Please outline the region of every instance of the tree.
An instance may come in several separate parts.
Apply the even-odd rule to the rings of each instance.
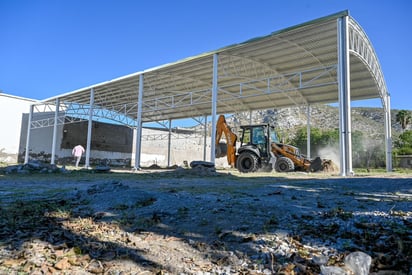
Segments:
[[[328,130],[322,130],[318,128],[311,128],[310,134],[311,148],[312,151],[315,152],[319,151],[320,149],[338,144],[339,138],[338,129]],[[303,154],[307,154],[307,132],[306,128],[300,128],[297,132],[295,138],[290,142],[299,148]]]
[[[379,141],[365,137],[361,131],[354,131],[352,134],[352,147],[353,167],[364,167],[368,168],[373,167],[380,167],[385,165],[385,159],[384,148]],[[337,148],[339,143],[339,133],[338,129],[332,129],[322,130],[318,128],[311,128],[311,151],[320,153],[324,149],[331,150],[331,148]],[[292,144],[300,148],[303,154],[307,154],[306,150],[307,142],[307,133],[306,128],[302,128],[297,131],[296,137],[292,140]]]
[[[412,131],[410,130],[406,131],[404,131],[397,139],[394,143],[395,147],[394,153],[400,155],[408,155],[412,154]]]
[[[400,123],[402,130],[405,130],[407,126],[411,123],[412,119],[411,113],[405,110],[400,110],[396,115],[396,121]]]

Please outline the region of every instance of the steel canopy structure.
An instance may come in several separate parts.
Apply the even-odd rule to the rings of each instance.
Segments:
[[[30,128],[56,125],[60,123],[59,117],[60,111],[64,111],[65,115],[87,118],[91,121],[95,116],[110,119],[137,129],[136,154],[137,168],[139,163],[142,122],[169,121],[183,118],[212,116],[212,136],[211,161],[214,161],[214,138],[217,113],[221,114],[296,106],[309,106],[313,104],[339,103],[340,119],[339,124],[340,132],[341,174],[346,175],[352,172],[351,155],[351,147],[350,102],[354,100],[380,98],[385,112],[385,131],[387,158],[387,169],[391,171],[390,99],[377,56],[367,36],[359,24],[350,16],[347,10],[243,42],[168,64],[135,73],[43,100],[40,104],[34,105],[30,112],[45,110],[55,110],[56,115],[54,120],[33,121],[29,119]],[[29,147],[29,133],[26,146]]]

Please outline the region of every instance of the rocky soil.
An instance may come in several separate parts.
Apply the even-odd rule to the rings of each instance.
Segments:
[[[354,274],[345,258],[356,250],[371,256],[370,274],[412,274],[412,177],[406,174],[361,175],[345,178],[330,174],[278,173],[239,174],[235,171],[206,169],[178,169],[171,171],[140,171],[133,173],[93,173],[89,171],[75,171],[65,174],[0,175],[0,274]]]

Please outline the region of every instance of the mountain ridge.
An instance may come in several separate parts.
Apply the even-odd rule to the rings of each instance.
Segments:
[[[293,138],[299,128],[307,127],[308,117],[306,107],[290,107],[281,109],[271,109],[252,112],[252,118],[250,123],[249,113],[239,113],[227,118],[228,123],[236,129],[238,125],[265,123],[273,124],[279,130],[282,135],[285,135],[289,138]],[[384,137],[385,130],[384,126],[385,116],[383,109],[374,107],[353,107],[351,110],[351,118],[352,132],[361,131],[366,136],[375,139],[380,139]],[[339,128],[339,108],[327,105],[312,105],[310,112],[310,123],[311,127],[327,130]],[[391,112],[391,127],[393,136],[398,136],[402,131],[401,125],[396,120],[396,115],[400,110],[393,109]],[[408,125],[405,130],[412,130],[412,125]]]

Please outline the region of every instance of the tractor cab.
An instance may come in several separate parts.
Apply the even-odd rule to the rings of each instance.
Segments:
[[[268,167],[269,162],[271,157],[271,144],[274,142],[279,142],[274,127],[268,124],[260,124],[256,125],[245,125],[241,126],[241,133],[240,146],[237,152],[238,158],[236,163],[236,167],[243,172],[252,172],[264,167]]]
[[[255,146],[260,149],[261,153],[264,155],[268,154],[270,150],[270,145],[272,142],[279,143],[279,140],[274,127],[267,124],[260,124],[258,125],[247,125],[241,126],[241,134],[240,145],[241,147],[249,145]]]

